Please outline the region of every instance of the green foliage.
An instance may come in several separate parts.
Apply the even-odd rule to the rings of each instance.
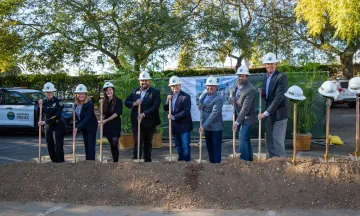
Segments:
[[[317,100],[321,99],[317,91],[318,86],[320,86],[323,81],[327,80],[327,76],[323,73],[319,73],[319,71],[316,65],[310,65],[312,64],[303,66],[304,71],[309,71],[313,70],[315,72],[306,72],[292,71],[285,74],[288,76],[288,86],[296,85],[300,87],[303,91],[303,93],[306,98],[304,101],[299,101],[297,105],[297,131],[300,133],[309,133],[313,126],[317,121],[316,112],[317,114],[318,109],[315,105]],[[289,118],[293,120],[293,115],[291,114]],[[293,105],[291,108],[293,114]]]
[[[358,39],[360,32],[360,6],[358,0],[332,0],[328,1],[318,0],[299,0],[295,10],[299,21],[305,21],[309,30],[309,34],[316,37],[320,36],[326,28],[334,28],[333,35],[334,37],[338,37],[342,40],[347,40],[347,42],[353,41]]]

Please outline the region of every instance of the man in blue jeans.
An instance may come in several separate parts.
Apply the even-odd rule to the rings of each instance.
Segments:
[[[237,130],[240,125],[239,135],[240,147],[240,154],[241,152],[240,159],[242,160],[253,161],[253,156],[250,138],[251,127],[256,119],[255,108],[254,101],[255,103],[255,98],[256,90],[252,84],[248,81],[249,71],[246,66],[242,66],[238,68],[236,73],[238,76],[238,82],[234,89],[233,98],[237,118],[233,126],[233,130]]]
[[[191,114],[190,109],[191,111],[191,100],[190,95],[186,93],[181,90],[181,82],[178,76],[172,76],[169,81],[169,85],[173,94],[168,95],[167,99],[164,105],[164,110],[169,112],[168,118],[172,120],[172,132],[174,140],[175,145],[177,149],[179,157],[177,161],[190,161],[191,158],[190,153],[190,133],[193,128]],[[169,103],[171,103],[171,111],[169,111],[169,107]]]

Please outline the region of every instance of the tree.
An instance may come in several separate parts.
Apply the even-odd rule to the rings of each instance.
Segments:
[[[182,44],[180,52],[178,59],[178,68],[181,70],[187,69],[193,66],[195,57],[196,49],[196,44],[193,38],[190,39],[184,42],[184,44]]]
[[[14,68],[17,62],[17,57],[23,45],[21,37],[14,31],[10,28],[15,24],[4,20],[4,16],[9,13],[16,11],[18,7],[20,7],[22,3],[22,0],[8,0],[6,1],[1,1],[0,4],[0,42],[1,40],[0,47],[0,72],[8,71]]]
[[[244,58],[250,58],[251,54],[252,40],[250,33],[254,12],[257,9],[253,0],[222,0],[218,1],[211,1],[204,4],[202,13],[199,20],[198,27],[199,35],[203,40],[204,43],[208,44],[209,50],[216,52],[221,59],[225,55],[226,55],[237,60],[236,61],[235,70],[242,65],[240,64]],[[239,52],[239,55],[233,54],[233,51]]]
[[[109,58],[118,69],[124,68],[119,57],[122,53],[133,63],[135,71],[139,71],[141,65],[145,65],[150,55],[156,51],[180,44],[187,37],[189,20],[195,12],[201,1],[183,0],[170,1],[132,0],[117,1],[111,0],[69,0],[51,1],[46,4],[41,0],[25,0],[20,9],[6,14],[5,20],[16,24],[14,28],[22,36],[25,43],[23,59],[27,61],[29,65],[48,68],[62,63],[66,59],[71,59],[75,64],[95,53],[99,53],[98,62],[102,62]]]
[[[343,66],[343,75],[348,79],[353,76],[353,57],[357,50],[360,49],[360,5],[358,0],[349,0],[345,1],[341,0],[299,0],[295,9],[296,15],[299,22],[304,22],[307,28],[303,31],[304,28],[299,28],[296,32],[301,38],[311,44],[315,47],[322,50],[338,55]],[[312,36],[311,40],[307,35]]]

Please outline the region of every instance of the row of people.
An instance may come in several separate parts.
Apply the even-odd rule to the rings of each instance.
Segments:
[[[267,72],[263,80],[263,86],[259,91],[266,103],[266,110],[257,116],[258,120],[265,119],[265,126],[267,135],[266,140],[270,157],[286,157],[284,144],[287,122],[290,110],[289,103],[284,95],[288,86],[287,76],[276,70],[276,57],[273,53],[269,53],[264,56],[263,62]],[[160,104],[160,91],[150,86],[150,73],[142,72],[139,76],[139,87],[135,88],[125,100],[125,106],[131,109],[131,122],[134,140],[133,160],[137,160],[138,120],[140,120],[140,158],[144,158],[144,162],[151,162],[152,140],[156,127],[160,122],[159,110]],[[255,104],[256,89],[248,80],[249,72],[247,67],[241,66],[237,71],[238,79],[231,94],[231,99],[236,115],[236,120],[233,126],[233,130],[239,130],[240,159],[252,161],[253,157],[250,139],[251,126],[256,121]],[[191,113],[191,100],[190,95],[181,90],[181,79],[173,75],[168,82],[173,94],[167,96],[163,109],[169,112],[168,117],[172,122],[172,131],[174,142],[179,156],[178,161],[191,161],[190,140],[190,133],[193,129]],[[199,108],[201,112],[202,124],[199,128],[199,132],[205,132],[206,144],[210,163],[221,163],[221,158],[223,121],[222,117],[223,97],[217,93],[218,79],[210,76],[206,81],[206,90],[199,98]],[[40,99],[39,104],[44,106],[45,119],[39,122],[39,126],[45,125],[45,135],[50,157],[53,162],[64,162],[64,153],[63,149],[65,125],[61,120],[62,102],[54,96],[55,88],[52,83],[46,83],[43,90],[47,98],[44,102]],[[86,160],[95,160],[96,130],[101,122],[96,119],[93,103],[89,100],[86,86],[79,84],[75,91],[75,112],[78,124],[73,132],[75,136],[81,130],[85,146]],[[115,88],[112,83],[106,82],[103,87],[105,98],[103,102],[104,118],[102,122],[104,126],[104,135],[109,141],[114,162],[118,162],[119,152],[118,143],[121,133],[122,100],[115,95]],[[138,105],[141,105],[140,115],[138,111]],[[168,109],[171,102],[171,110]],[[55,131],[55,143],[53,136]]]

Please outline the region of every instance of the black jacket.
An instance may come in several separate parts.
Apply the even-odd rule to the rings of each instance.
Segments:
[[[159,114],[160,98],[160,91],[151,87],[149,87],[143,99],[141,106],[141,113],[145,113],[145,117],[142,120],[141,124],[145,127],[155,127],[161,123],[160,120]],[[125,102],[125,106],[131,109],[132,109],[131,115],[131,119],[132,127],[137,127],[138,107],[138,106],[133,107],[133,103],[138,99],[140,99],[140,88],[137,88],[132,91],[132,93],[126,98]]]
[[[98,121],[95,115],[94,110],[94,106],[90,101],[82,105],[80,116],[80,119],[76,116],[79,122],[76,128],[79,130],[92,131],[96,131],[98,126]],[[78,105],[75,105],[75,110],[77,106]]]
[[[180,90],[177,100],[175,102],[175,107],[171,109],[175,110],[170,113],[174,116],[175,120],[172,120],[172,133],[177,134],[181,134],[183,133],[192,131],[193,127],[191,113],[191,99],[190,95]],[[171,101],[165,103],[163,107],[165,111],[169,111],[169,103],[171,103]]]
[[[288,99],[284,95],[286,92],[288,88],[288,79],[286,75],[276,70],[273,74],[270,81],[268,93],[268,96],[266,96],[266,87],[267,75],[265,74],[263,82],[263,86],[262,97],[265,98],[266,106],[266,111],[270,114],[269,116],[272,120],[273,121],[277,121],[281,120],[288,119],[290,114],[290,107]]]
[[[58,98],[54,97],[53,98],[49,100],[47,99],[44,100],[43,107],[43,112],[45,115],[45,121],[47,125],[52,126],[56,125],[56,123],[61,122],[61,116],[63,108],[64,107],[62,103]]]

